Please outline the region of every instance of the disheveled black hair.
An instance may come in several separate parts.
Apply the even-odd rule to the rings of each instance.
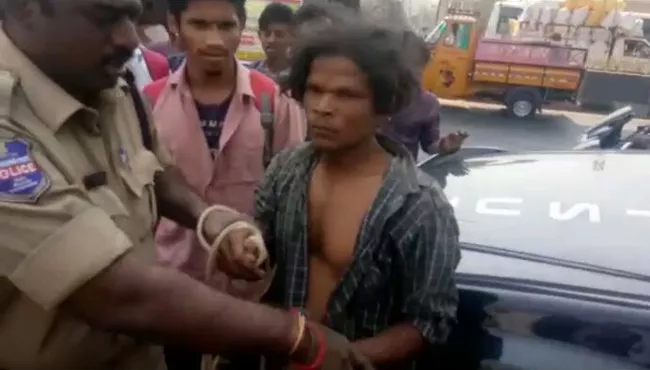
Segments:
[[[329,0],[329,2],[334,3],[338,3],[348,8],[357,11],[361,10],[360,9],[360,0]]]
[[[302,102],[306,91],[306,83],[314,60],[323,57],[339,56],[344,57],[354,62],[362,72],[366,74],[368,82],[373,93],[373,100],[375,113],[381,115],[391,115],[408,105],[414,91],[417,91],[418,83],[409,62],[403,56],[400,47],[401,38],[399,33],[363,23],[359,20],[358,24],[337,25],[329,28],[325,31],[312,34],[300,40],[293,54],[292,63],[289,75],[282,85],[297,101]]]
[[[148,25],[154,25],[158,24],[165,25],[167,22],[167,1],[163,0],[142,0],[142,13],[138,20],[139,24]]]
[[[335,4],[343,6],[352,10],[359,11],[360,9],[360,0],[304,0],[303,3],[304,5],[321,4]]]
[[[318,3],[307,3],[299,7],[294,16],[294,22],[296,26],[299,26],[306,23],[323,19],[328,19],[334,23],[344,23],[353,21],[356,15],[354,9],[348,7],[338,2],[320,2]]]
[[[293,25],[294,12],[291,7],[283,3],[278,3],[274,2],[267,5],[264,9],[260,15],[258,19],[258,30],[263,31],[267,29],[272,24],[278,24]]]
[[[168,10],[174,17],[178,18],[188,7],[190,2],[195,0],[167,0],[168,4]],[[235,8],[242,27],[246,24],[247,14],[245,6],[246,4],[246,0],[212,0],[215,1],[225,1],[233,5]]]
[[[431,51],[423,38],[419,36],[411,30],[403,31],[402,38],[402,44],[406,59],[412,61],[413,67],[417,70],[424,68],[428,63],[430,59]]]

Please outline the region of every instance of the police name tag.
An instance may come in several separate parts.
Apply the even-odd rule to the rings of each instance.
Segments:
[[[51,180],[39,167],[33,159],[31,152],[30,143],[21,139],[4,140],[0,139],[0,201],[22,203],[33,203],[37,202],[39,198],[51,185]]]

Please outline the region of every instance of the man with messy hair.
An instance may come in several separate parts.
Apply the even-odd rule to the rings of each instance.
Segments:
[[[359,17],[357,10],[346,6],[338,2],[324,1],[326,2],[314,2],[306,3],[297,10],[294,17],[295,31],[298,37],[306,36],[312,33],[316,33],[323,28],[326,28],[330,26],[343,25],[356,22]]]
[[[285,84],[293,97],[304,105],[312,141],[279,154],[271,164],[257,193],[255,217],[269,246],[269,251],[279,270],[267,297],[271,303],[285,307],[298,307],[310,317],[346,335],[355,348],[378,367],[406,369],[431,366],[420,358],[428,346],[445,340],[454,319],[458,299],[454,281],[454,271],[459,261],[458,229],[452,208],[436,183],[418,170],[407,150],[387,137],[376,134],[378,127],[397,111],[408,105],[413,91],[417,91],[417,80],[400,52],[398,38],[394,34],[364,24],[331,27],[305,37],[296,48],[292,70]]]

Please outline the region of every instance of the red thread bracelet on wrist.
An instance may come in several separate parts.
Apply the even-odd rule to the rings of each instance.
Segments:
[[[308,364],[293,363],[292,366],[295,370],[317,370],[321,368],[324,362],[326,350],[327,348],[322,332],[312,325],[314,324],[307,323],[308,330],[312,333],[316,333],[317,340],[319,345],[316,357],[312,363]]]

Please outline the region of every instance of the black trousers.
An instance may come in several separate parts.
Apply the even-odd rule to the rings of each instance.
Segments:
[[[164,349],[164,353],[167,370],[201,370],[201,364],[202,354],[180,347],[172,347],[166,346]],[[260,356],[245,356],[231,356],[227,359],[220,361],[219,370],[260,370]]]
[[[164,353],[167,370],[201,370],[201,353],[196,352],[180,347],[172,347],[166,346],[164,349]]]

